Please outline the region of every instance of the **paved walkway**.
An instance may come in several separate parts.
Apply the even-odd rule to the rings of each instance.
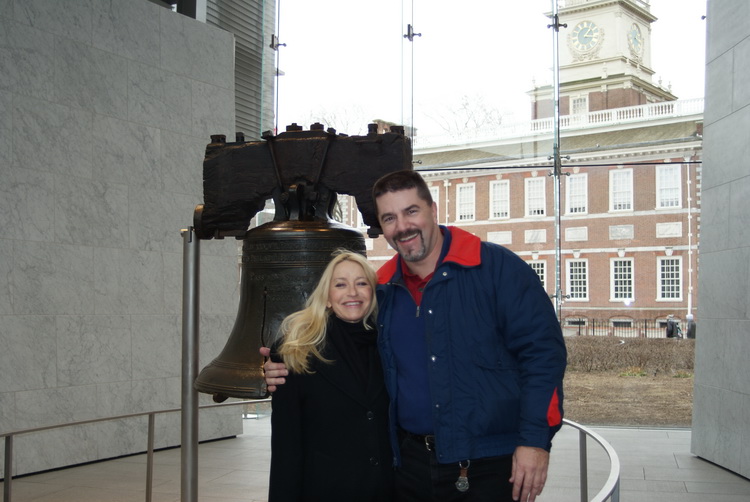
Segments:
[[[690,454],[690,429],[593,428],[617,450],[621,465],[621,484],[620,501],[625,502],[750,502],[750,481]],[[262,414],[258,419],[245,420],[245,433],[236,438],[201,444],[199,450],[199,489],[201,502],[243,502],[266,501],[270,452],[270,418]],[[12,485],[14,502],[141,502],[145,500],[146,458],[144,454],[14,479]],[[555,439],[548,483],[539,502],[580,502],[578,430],[565,426]],[[157,502],[180,502],[180,449],[156,452],[152,501]],[[589,499],[597,493],[606,480],[609,470],[607,457],[596,443],[589,439]]]

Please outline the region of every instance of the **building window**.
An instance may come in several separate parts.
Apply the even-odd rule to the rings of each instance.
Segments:
[[[671,300],[678,301],[682,300],[681,275],[681,257],[658,257],[659,282],[658,289],[659,293],[658,300]]]
[[[546,277],[546,261],[535,260],[533,261],[527,262],[531,268],[535,271],[541,282],[543,288],[546,288],[545,275]]]
[[[611,260],[611,299],[619,301],[626,300],[633,300],[633,295],[634,278],[633,271],[633,262],[632,258],[619,258]]]
[[[506,219],[510,217],[509,211],[510,205],[509,182],[508,180],[499,180],[490,182],[490,219]]]
[[[587,173],[581,174],[574,174],[567,177],[567,196],[566,201],[568,214],[583,214],[587,213]]]
[[[569,260],[566,262],[567,268],[567,289],[569,300],[576,301],[588,301],[588,265],[587,260]]]
[[[525,178],[525,192],[526,216],[544,216],[546,213],[546,204],[545,181],[545,177]]]
[[[433,201],[437,206],[439,209],[439,203],[440,187],[436,186],[430,186],[429,189],[430,193],[432,197]],[[439,210],[438,212],[438,221],[439,219]]]
[[[670,165],[668,166],[657,166],[656,171],[656,189],[657,209],[673,208],[677,208],[681,206],[681,183],[680,176],[681,170],[679,165]]]
[[[588,103],[588,96],[580,96],[578,97],[572,97],[570,100],[571,111],[571,115],[585,114],[589,112]]]
[[[472,221],[475,219],[475,184],[473,183],[457,184],[457,220],[461,222]]]
[[[610,211],[633,211],[633,196],[632,169],[619,169],[610,171]]]

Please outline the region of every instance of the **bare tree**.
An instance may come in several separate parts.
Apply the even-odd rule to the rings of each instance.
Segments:
[[[487,105],[484,97],[477,95],[470,97],[464,94],[458,103],[449,103],[426,114],[431,119],[448,134],[455,135],[467,130],[496,127],[502,124],[503,115],[497,108]]]

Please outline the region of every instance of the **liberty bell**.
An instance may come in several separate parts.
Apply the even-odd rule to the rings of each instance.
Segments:
[[[302,308],[335,250],[343,248],[365,255],[365,242],[361,232],[334,220],[333,215],[339,193],[354,196],[370,236],[380,234],[371,193],[374,182],[387,173],[411,168],[411,144],[402,127],[391,127],[391,132],[377,133],[377,126],[370,124],[367,136],[346,136],[314,123],[308,132],[293,124],[277,136],[265,132],[261,142],[246,142],[239,133],[235,143],[226,143],[224,136],[216,135],[207,147],[203,168],[204,180],[204,203],[196,208],[194,219],[195,232],[199,239],[234,237],[243,241],[239,308],[233,329],[222,352],[201,371],[194,384],[198,391],[214,395],[214,401],[221,402],[230,397],[257,399],[267,397],[262,367],[264,360],[258,351],[261,346],[271,347],[278,339],[280,323],[288,315]],[[274,220],[248,230],[250,221],[264,206],[268,198],[273,200],[275,209]]]

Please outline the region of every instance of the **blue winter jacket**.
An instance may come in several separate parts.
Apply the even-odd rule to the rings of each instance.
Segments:
[[[431,398],[437,459],[442,463],[511,454],[518,445],[550,449],[552,437],[561,428],[563,395],[562,386],[567,354],[560,327],[551,302],[535,272],[515,254],[501,246],[481,241],[475,236],[456,227],[440,227],[451,235],[450,249],[424,290],[420,310],[425,319]],[[397,437],[397,369],[391,345],[391,328],[400,321],[394,318],[391,306],[396,288],[405,288],[398,254],[378,270],[379,334],[378,341],[390,400],[390,423],[395,465],[401,465]]]

